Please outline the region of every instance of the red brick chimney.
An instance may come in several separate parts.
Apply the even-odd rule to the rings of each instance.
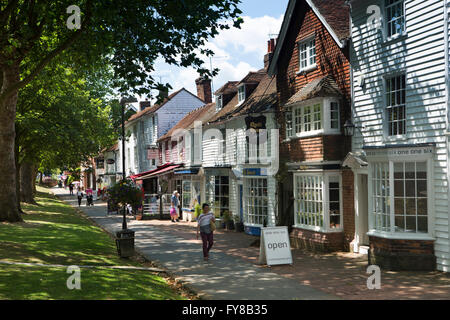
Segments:
[[[211,103],[212,101],[211,82],[211,81],[212,80],[201,77],[197,79],[196,80],[197,92],[197,96],[206,103]]]
[[[264,57],[264,68],[267,70],[273,57],[274,52],[276,43],[276,39],[270,39],[268,42],[268,52]]]

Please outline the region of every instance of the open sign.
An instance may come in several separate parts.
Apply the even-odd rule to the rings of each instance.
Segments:
[[[259,262],[262,264],[272,265],[289,264],[293,263],[288,232],[287,227],[269,227],[265,228],[261,228],[260,253]]]

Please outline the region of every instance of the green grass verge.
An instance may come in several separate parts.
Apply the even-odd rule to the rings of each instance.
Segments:
[[[114,241],[104,232],[88,220],[79,215],[73,208],[60,201],[43,188],[38,188],[38,194],[36,198],[38,205],[24,205],[23,209],[28,214],[23,216],[26,223],[13,224],[0,222],[0,260],[15,262],[23,262],[70,265],[120,265],[139,266],[138,262],[118,258]],[[81,290],[69,290],[65,284],[69,276],[64,268],[36,267],[0,264],[0,299],[184,299],[168,285],[164,279],[147,271],[106,269],[108,268],[81,269]]]

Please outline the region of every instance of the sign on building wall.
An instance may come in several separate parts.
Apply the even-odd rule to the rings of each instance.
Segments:
[[[285,225],[281,227],[273,227],[261,228],[260,251],[259,262],[260,264],[275,265],[288,264],[292,264],[293,262],[290,245],[288,229]]]
[[[247,124],[247,129],[254,129],[257,133],[260,130],[266,129],[266,118],[265,116],[253,117],[249,116],[245,118],[246,126]]]
[[[433,154],[434,151],[434,147],[423,146],[425,147],[394,148],[372,149],[366,149],[366,157],[380,157],[387,156],[385,157],[406,156],[415,156],[422,155]]]

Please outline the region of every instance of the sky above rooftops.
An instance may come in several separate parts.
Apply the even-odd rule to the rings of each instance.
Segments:
[[[210,62],[212,63],[212,67],[220,69],[219,74],[213,80],[213,92],[229,81],[240,81],[249,71],[256,71],[263,68],[263,58],[267,51],[267,42],[269,39],[277,36],[281,27],[288,0],[242,0],[240,7],[244,21],[240,29],[233,28],[229,30],[222,31],[218,36],[210,41],[206,46],[215,52],[215,56],[211,60],[207,59],[205,67],[210,68]],[[158,59],[155,65],[155,79],[164,83],[169,83],[175,91],[183,87],[195,94],[196,94],[195,78],[198,78],[198,73],[192,68],[179,68],[166,64],[162,59]],[[157,95],[156,91],[151,94]],[[145,98],[141,96],[141,101]]]

